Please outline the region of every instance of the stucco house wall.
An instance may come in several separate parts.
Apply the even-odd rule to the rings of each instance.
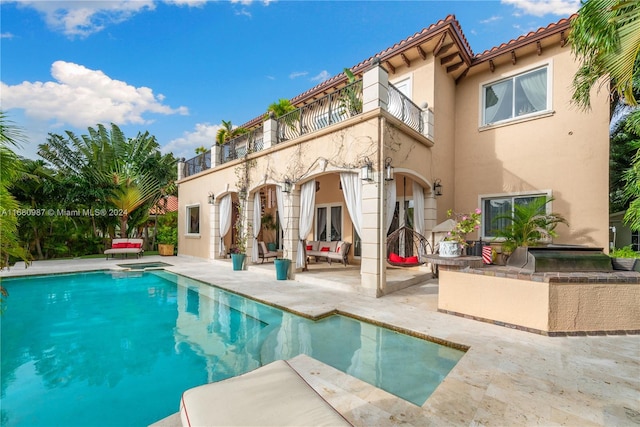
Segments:
[[[570,103],[572,78],[578,67],[572,58],[570,48],[557,45],[543,49],[541,56],[534,52],[518,58],[515,65],[510,62],[498,65],[492,73],[487,66],[467,75],[459,84],[456,91],[455,182],[455,209],[467,212],[479,207],[479,196],[495,194],[510,194],[533,191],[551,190],[554,198],[552,210],[563,214],[570,224],[570,228],[560,225],[557,229],[559,235],[555,242],[608,247],[608,234],[606,226],[608,219],[608,98],[605,93],[594,91],[591,112],[580,111]],[[518,120],[495,126],[481,126],[481,89],[482,85],[535,68],[548,63],[552,77],[552,112],[528,119]]]

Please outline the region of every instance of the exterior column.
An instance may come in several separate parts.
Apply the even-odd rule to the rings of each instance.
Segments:
[[[209,258],[213,260],[214,259],[219,259],[220,240],[219,229],[219,200],[216,200],[214,204],[209,205],[209,221],[210,227],[209,234],[210,238],[209,247],[210,247],[209,252],[210,250]]]
[[[219,165],[220,163],[220,158],[222,147],[217,144],[213,144],[211,148],[211,168],[213,168]]]
[[[430,194],[425,196],[424,202],[425,233],[425,237],[429,238],[429,243],[432,244],[432,234],[431,230],[437,225],[437,200],[432,191]],[[433,251],[433,248],[430,249]]]
[[[423,130],[423,134],[432,141],[434,141],[434,115],[432,109],[427,106],[422,110]]]
[[[179,181],[185,177],[184,174],[185,158],[180,158],[177,162],[177,180]]]
[[[283,257],[291,260],[291,266],[289,272],[289,279],[294,279],[296,270],[295,264],[297,256],[297,252],[299,237],[300,194],[299,188],[293,188],[289,194],[285,193],[283,199],[285,218],[283,245]]]
[[[386,230],[381,230],[384,228],[383,219],[383,212],[380,208],[384,206],[384,201],[381,195],[381,190],[379,182],[379,171],[374,175],[377,179],[377,183],[375,180],[371,182],[364,181],[362,188],[362,234],[361,239],[362,243],[361,266],[361,285],[360,292],[367,295],[377,297],[383,294],[382,284],[386,282],[386,269],[380,267],[385,260],[385,255],[380,256],[380,252],[386,252],[386,245],[384,241],[381,241],[381,235],[386,235]]]
[[[389,102],[388,87],[388,73],[380,66],[379,61],[374,61],[372,67],[363,74],[363,112],[371,111],[381,107],[386,111]]]
[[[264,121],[263,126],[263,149],[269,148],[277,144],[277,122],[273,114],[271,113],[268,119]]]

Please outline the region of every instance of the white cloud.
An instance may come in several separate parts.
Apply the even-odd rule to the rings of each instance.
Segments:
[[[501,4],[506,4],[514,6],[521,14],[530,15],[541,17],[549,14],[563,16],[568,16],[578,11],[580,4],[580,0],[501,0]]]
[[[302,77],[308,75],[308,72],[292,72],[289,76],[290,79],[294,79],[300,77]]]
[[[60,31],[69,37],[85,37],[102,30],[108,25],[122,22],[141,12],[155,9],[154,0],[130,0],[72,1],[48,1],[18,0],[22,6],[33,8],[43,14],[47,25],[55,31]]]
[[[319,73],[319,74],[315,76],[310,79],[311,81],[315,81],[322,82],[330,78],[331,76],[331,74],[326,70],[324,70]]]
[[[57,121],[59,125],[68,124],[81,128],[101,123],[113,122],[119,125],[151,123],[142,116],[147,113],[170,115],[175,114],[188,115],[188,110],[185,106],[175,109],[163,104],[161,95],[154,95],[152,89],[145,87],[134,87],[122,81],[114,80],[99,70],[92,70],[77,64],[61,61],[52,63],[51,74],[56,81],[40,82],[26,82],[16,85],[10,86],[0,82],[1,102],[4,110],[15,109],[23,109],[26,116],[43,121]]]
[[[0,38],[5,39],[3,38],[10,39],[14,37],[15,36],[11,33],[7,32],[0,34]]]
[[[192,132],[184,132],[182,137],[172,140],[162,147],[162,152],[165,153],[172,152],[177,159],[183,157],[187,159],[194,157],[196,148],[203,146],[209,149],[215,141],[216,132],[222,127],[219,125],[211,125],[208,123],[200,123],[195,125],[195,130]]]
[[[491,16],[491,17],[484,20],[478,21],[482,24],[487,24],[499,21],[503,19],[501,16]]]

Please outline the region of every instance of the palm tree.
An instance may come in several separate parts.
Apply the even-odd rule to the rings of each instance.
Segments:
[[[574,78],[573,102],[587,110],[590,105],[590,91],[595,84],[607,75],[611,85],[612,103],[612,111],[621,105],[635,107],[626,119],[628,128],[635,134],[640,134],[640,109],[637,109],[640,91],[640,3],[636,0],[585,0],[580,9],[578,17],[573,20],[571,34],[572,51],[581,64]],[[624,218],[632,230],[640,231],[640,154],[638,150],[640,146],[636,145],[636,152],[632,157],[632,163],[625,173],[624,197],[631,201]]]
[[[240,135],[245,134],[249,131],[245,128],[239,127],[234,127],[231,121],[222,120],[222,124],[221,128],[217,131],[216,138],[216,142],[218,145],[222,145],[234,138]]]
[[[17,146],[24,138],[20,130],[9,120],[4,112],[0,110],[0,213],[1,217],[0,222],[0,270],[8,267],[10,257],[22,259],[26,263],[30,263],[30,256],[21,243],[17,232],[18,218],[15,213],[21,206],[9,191],[9,187],[19,173],[21,165],[18,157],[9,146]],[[6,291],[0,285],[0,294],[5,295]]]
[[[283,116],[286,114],[296,110],[295,106],[291,104],[290,100],[285,98],[281,98],[276,102],[271,103],[268,107],[265,116],[266,120],[272,112],[276,119]]]
[[[590,105],[590,90],[603,76],[609,76],[614,96],[621,97],[628,105],[637,106],[637,99],[633,89],[633,82],[640,68],[640,5],[639,1],[621,0],[585,0],[579,11],[578,17],[573,20],[570,37],[572,51],[581,64],[573,83],[574,88],[573,101],[581,107],[587,109]]]

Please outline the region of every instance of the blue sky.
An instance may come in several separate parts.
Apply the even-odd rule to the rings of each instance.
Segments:
[[[23,128],[28,140],[18,152],[26,157],[35,158],[38,144],[45,143],[49,132],[62,134],[66,129],[80,135],[98,123],[117,123],[129,138],[147,130],[157,138],[165,151],[171,151],[178,157],[193,157],[196,146],[210,146],[222,120],[231,120],[234,125],[240,125],[262,114],[270,103],[280,98],[291,98],[451,14],[455,14],[474,52],[478,53],[571,15],[578,10],[580,0],[424,1],[209,1],[195,0],[19,1],[1,0],[0,5],[0,105],[11,121]]]

